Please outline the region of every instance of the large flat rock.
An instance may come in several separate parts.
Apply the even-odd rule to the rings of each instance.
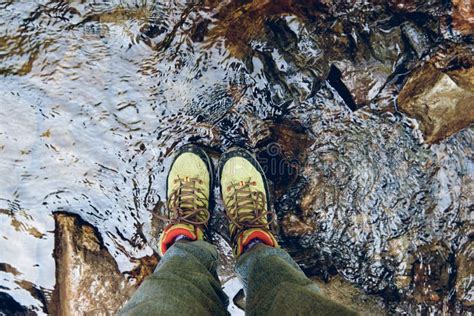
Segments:
[[[398,105],[400,110],[408,115],[417,119],[420,123],[420,128],[424,135],[426,142],[431,143],[435,143],[469,126],[474,120],[474,68],[461,68],[444,72],[436,67],[432,64],[428,63],[414,71],[409,78],[398,96]]]

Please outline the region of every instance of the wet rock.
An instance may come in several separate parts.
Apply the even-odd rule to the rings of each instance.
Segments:
[[[0,314],[5,315],[37,315],[33,311],[29,311],[25,306],[23,306],[16,301],[14,300],[12,296],[6,293],[2,292],[0,292]]]
[[[302,219],[293,214],[287,214],[280,223],[280,224],[284,231],[284,234],[289,237],[300,237],[311,233],[315,231],[314,223],[306,219]]]
[[[7,272],[5,273],[10,273],[16,276],[22,275],[21,274],[16,268],[11,265],[7,263],[0,263],[0,271]]]
[[[389,128],[385,131],[362,128],[358,124],[344,131],[340,130],[329,132],[323,120],[316,142],[312,147],[301,173],[304,178],[301,182],[303,187],[288,188],[288,198],[280,200],[278,205],[280,213],[288,212],[294,215],[279,215],[286,219],[297,217],[296,226],[290,221],[283,221],[282,226],[290,249],[297,249],[292,253],[298,253],[297,260],[309,269],[316,268],[329,271],[333,265],[340,271],[344,271],[344,277],[370,291],[382,291],[391,286],[387,281],[395,271],[389,271],[380,264],[380,260],[394,260],[385,250],[388,241],[410,229],[415,212],[405,201],[418,200],[413,190],[423,190],[423,177],[418,169],[421,156],[418,152],[417,158],[405,155],[400,151],[401,139],[408,136],[399,128]],[[301,222],[315,227],[314,231],[309,230],[298,236],[293,234]],[[408,187],[396,185],[392,178],[399,177],[410,178]],[[382,236],[374,232],[374,227],[379,227],[384,225],[389,225]],[[418,158],[417,167],[412,163]],[[406,157],[398,160],[399,155]],[[334,116],[329,119],[334,123]],[[368,156],[360,154],[365,151]]]
[[[332,64],[328,77],[329,83],[336,89],[347,105],[353,111],[369,104],[375,99],[384,86],[398,64],[406,49],[406,45],[402,37],[402,33],[400,27],[394,27],[386,26],[382,25],[372,25],[366,29],[360,29],[354,26],[345,26],[343,34],[346,36],[339,35],[340,38],[347,38],[346,48],[341,49],[336,53],[331,55],[330,63]],[[345,51],[344,55],[340,54]]]
[[[97,231],[89,224],[81,220],[78,216],[65,213],[55,213],[54,216],[56,225],[54,257],[56,262],[56,284],[53,294],[53,301],[56,305],[53,314],[66,315],[88,314],[101,315],[113,314],[121,308],[135,290],[137,283],[150,273],[157,262],[156,256],[144,259],[136,270],[128,273],[132,278],[120,273],[117,264],[105,247]]]
[[[457,274],[455,287],[456,291],[456,296],[463,306],[468,307],[474,307],[474,283],[473,279],[474,271],[474,243],[473,241],[474,237],[474,233],[471,233],[468,239],[465,243],[461,248],[457,255],[456,260]]]
[[[280,196],[284,193],[287,185],[292,182],[299,173],[299,169],[307,154],[306,149],[313,143],[304,127],[298,121],[282,120],[278,122],[268,123],[268,133],[266,145],[259,147],[257,151],[257,158],[263,167],[267,177],[272,181],[275,187],[275,195]]]
[[[474,4],[472,1],[460,0],[452,0],[452,24],[454,29],[458,31],[465,36],[474,34]]]
[[[417,10],[418,5],[417,5],[416,1],[408,0],[389,0],[388,3],[391,9],[398,11],[407,12],[412,12],[416,10]]]
[[[50,297],[51,299],[51,291],[47,289],[40,287],[33,283],[29,281],[25,280],[20,280],[18,279],[14,281],[16,285],[30,293],[32,297],[33,297],[42,303],[42,311],[47,314],[50,310],[54,310],[54,308],[51,304]]]
[[[178,1],[176,6],[152,5],[156,17],[141,10],[129,15],[126,6],[106,2],[83,7],[75,19],[83,20],[85,32],[63,32],[69,18],[56,10],[55,1],[38,7],[39,19],[5,15],[12,26],[6,41],[11,42],[2,61],[2,74],[32,74],[18,81],[16,77],[5,78],[2,92],[35,97],[33,86],[41,81],[48,85],[47,95],[38,94],[40,107],[32,119],[39,122],[49,116],[42,126],[61,126],[60,117],[69,112],[71,129],[82,131],[87,117],[105,129],[88,126],[71,151],[64,150],[54,157],[37,147],[38,164],[19,163],[8,144],[0,144],[3,157],[18,169],[41,165],[46,167],[22,175],[25,188],[34,184],[27,179],[49,179],[51,174],[63,168],[56,163],[78,157],[77,172],[65,165],[71,177],[45,183],[45,188],[26,196],[18,190],[6,203],[26,205],[64,187],[74,195],[50,194],[46,206],[33,213],[46,215],[58,205],[85,206],[81,212],[101,224],[101,231],[118,235],[111,228],[130,233],[112,239],[122,251],[143,251],[142,243],[128,242],[136,226],[130,225],[130,214],[141,224],[148,221],[142,213],[158,200],[165,200],[160,185],[165,174],[163,160],[177,146],[188,141],[203,143],[219,151],[230,146],[247,144],[258,150],[275,135],[266,124],[254,124],[254,119],[245,120],[233,104],[247,98],[245,105],[257,120],[275,121],[286,115],[299,112],[310,130],[302,132],[316,139],[315,145],[303,149],[303,175],[287,177],[291,168],[284,168],[286,174],[274,174],[274,180],[281,184],[278,193],[286,204],[279,208],[279,219],[283,218],[285,236],[296,259],[307,267],[337,273],[364,288],[378,293],[393,286],[403,290],[412,285],[412,270],[417,270],[417,280],[424,280],[426,272],[419,264],[414,269],[415,255],[402,255],[406,251],[417,252],[418,246],[434,235],[452,244],[457,237],[459,213],[457,186],[458,175],[469,173],[470,167],[462,159],[471,157],[472,131],[464,131],[442,143],[445,162],[438,160],[418,143],[399,116],[389,114],[380,118],[363,118],[360,110],[350,114],[332,89],[322,90],[332,64],[339,72],[338,79],[346,89],[356,108],[370,100],[369,91],[384,81],[384,73],[375,79],[358,65],[390,68],[399,58],[400,24],[407,22],[418,30],[410,40],[408,32],[403,35],[406,46],[410,59],[419,60],[407,46],[413,46],[419,33],[429,31],[435,44],[444,45],[454,39],[451,32],[436,34],[441,19],[431,18],[449,14],[446,0],[332,1],[283,0],[271,1],[222,1],[208,0],[197,3]],[[120,115],[111,104],[120,104],[123,98],[136,100],[139,123],[124,130],[115,113],[124,118],[130,114]],[[301,135],[288,133],[289,152],[276,137],[282,150],[268,162],[289,161],[300,144]],[[116,167],[120,174],[90,173],[84,179],[86,186],[72,187],[86,170],[105,162]],[[434,66],[463,88],[469,81],[457,66]],[[390,92],[389,98],[398,94],[399,83],[413,66],[401,61],[392,77],[398,86]],[[109,135],[111,131],[115,138],[101,141],[91,156],[89,135]],[[131,205],[111,217],[106,199]],[[152,51],[138,45],[127,49],[126,44],[142,38],[148,40]],[[70,105],[65,98],[73,90],[81,106]],[[137,142],[143,142],[148,150],[129,155]],[[91,80],[103,83],[103,88],[83,89]],[[97,81],[91,66],[105,70]],[[433,182],[439,182],[439,199],[434,196]],[[447,170],[438,180],[432,177],[436,170]],[[12,3],[10,13],[25,10]],[[385,299],[400,305],[395,296],[386,295]],[[426,45],[420,45],[419,56],[425,55]],[[67,107],[55,106],[48,114],[49,104],[63,104]],[[70,47],[65,59],[61,53],[64,47]],[[102,102],[104,92],[113,102]],[[101,190],[92,194],[94,181]],[[41,137],[41,141],[52,142],[51,137]],[[358,85],[358,74],[366,85]],[[472,191],[464,188],[465,195],[470,197]],[[129,74],[144,81],[130,80]],[[79,157],[89,157],[90,165]],[[142,23],[149,24],[137,33]],[[30,230],[39,239],[42,235]],[[382,31],[373,31],[383,25]]]
[[[369,293],[379,293],[386,298],[391,313],[404,312],[410,314],[426,304],[434,311],[452,307],[452,303],[455,269],[451,245],[457,234],[455,220],[460,212],[459,195],[452,195],[452,201],[448,192],[455,192],[461,178],[456,170],[461,165],[468,169],[470,153],[461,149],[465,136],[468,143],[472,134],[467,130],[455,135],[436,157],[430,148],[442,145],[421,146],[409,127],[393,115],[373,116],[362,110],[354,112],[348,111],[339,98],[334,98],[335,90],[319,91],[311,102],[304,103],[305,111],[311,108],[311,115],[305,115],[302,110],[298,118],[308,125],[315,142],[310,146],[298,179],[288,187],[285,196],[276,201],[276,207],[282,228],[280,237],[283,245],[306,271],[313,275],[338,275],[358,286]],[[439,159],[453,159],[448,176],[434,177],[440,166],[447,166],[445,161]],[[306,225],[311,226],[315,230],[305,230]],[[448,177],[455,182],[446,183]]]
[[[463,69],[463,68],[444,73],[431,64],[428,64],[419,68],[412,73],[398,96],[398,105],[400,110],[408,115],[417,119],[421,124],[420,128],[424,135],[426,142],[431,143],[437,142],[469,126],[474,120],[474,83],[472,78],[474,78],[474,68]]]
[[[427,53],[431,45],[430,39],[427,33],[413,23],[408,22],[401,25],[401,29],[407,41],[416,53],[417,57],[420,58]]]
[[[245,295],[243,289],[241,289],[233,299],[234,304],[242,310],[245,310]]]
[[[163,33],[167,30],[164,26],[156,24],[145,24],[140,28],[140,32],[145,36],[149,38],[153,38],[158,36]]]
[[[411,281],[411,268],[415,260],[414,256],[410,251],[410,241],[411,239],[409,234],[389,240],[388,245],[387,253],[391,256],[396,263],[397,269],[394,276],[394,281],[395,285],[400,292],[404,292],[409,288]]]
[[[430,14],[436,16],[444,14],[443,9],[446,9],[446,1],[438,0],[389,0],[388,5],[391,9],[397,12],[406,13],[419,13]]]
[[[438,243],[436,244],[420,248],[417,254],[417,258],[413,266],[412,271],[413,278],[412,280],[414,288],[412,295],[416,302],[421,303],[440,303],[444,297],[448,297],[449,289],[450,272],[452,273],[453,269],[450,265],[449,252],[445,245]]]
[[[381,298],[373,295],[369,295],[349,282],[338,276],[331,278],[327,283],[317,278],[313,278],[313,280],[320,289],[323,295],[332,299],[365,315],[383,315],[387,313],[386,308]]]
[[[393,66],[399,58],[401,53],[405,50],[405,45],[402,39],[402,33],[400,27],[395,27],[390,29],[380,28],[373,28],[370,33],[369,37],[370,47],[373,57],[379,61],[383,63],[389,63]]]
[[[417,49],[423,47],[422,42],[412,41],[417,38],[423,40],[425,40],[421,37],[426,37],[433,36],[433,41],[436,41],[439,37],[443,37],[443,34],[448,32],[450,18],[449,14],[450,10],[450,1],[438,0],[390,0],[387,4],[390,9],[394,14],[399,22],[404,22],[403,24],[409,24],[407,39],[416,49],[417,53],[421,52]]]
[[[350,89],[351,87],[347,88],[347,76],[345,76],[346,82],[343,81],[342,78],[343,75],[340,69],[335,66],[332,66],[330,71],[328,75],[328,81],[335,90],[337,91],[348,107],[350,109],[353,111],[357,110],[358,107],[354,99],[354,95],[352,95]]]
[[[208,19],[203,19],[203,20],[194,25],[193,28],[191,38],[194,42],[202,42],[204,39],[208,31],[208,27],[211,21]]]
[[[369,104],[372,99],[375,98],[385,83],[392,71],[391,66],[382,63],[376,60],[372,59],[360,63],[334,62],[335,68],[333,67],[328,77],[331,84],[339,93],[351,110],[355,110]]]
[[[231,1],[226,6],[221,6],[219,11],[214,16],[217,20],[217,27],[212,28],[209,33],[210,38],[221,37],[225,37],[228,49],[234,56],[243,57],[250,48],[249,42],[253,39],[259,38],[263,34],[265,21],[277,17],[284,15],[294,15],[299,17],[304,20],[313,20],[318,17],[321,18],[322,12],[326,7],[326,1],[314,0],[306,1],[296,0],[280,0],[276,1]],[[214,5],[216,1],[210,0],[207,3]],[[317,10],[308,10],[308,8],[317,8]]]

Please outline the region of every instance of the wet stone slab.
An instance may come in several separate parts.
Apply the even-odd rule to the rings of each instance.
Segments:
[[[56,228],[55,233],[55,247],[54,254],[56,265],[56,284],[49,307],[49,313],[59,315],[72,315],[83,314],[106,315],[115,314],[127,301],[144,278],[152,272],[158,261],[157,256],[139,258],[136,267],[133,271],[123,273],[119,271],[116,262],[105,247],[101,238],[96,229],[76,215],[64,213],[55,213]]]
[[[474,121],[474,51],[455,46],[440,51],[425,64],[414,70],[403,87],[397,99],[400,111],[420,121],[422,131],[427,142],[431,143],[438,142],[471,125]]]

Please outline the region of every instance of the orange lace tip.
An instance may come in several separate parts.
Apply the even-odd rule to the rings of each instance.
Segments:
[[[258,185],[257,184],[256,181],[253,181],[251,184],[254,186]]]

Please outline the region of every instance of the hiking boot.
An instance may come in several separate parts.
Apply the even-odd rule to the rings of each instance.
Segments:
[[[213,173],[211,160],[204,150],[195,145],[189,144],[180,148],[175,156],[170,168],[167,179],[167,213],[165,216],[159,215],[156,216],[167,223],[160,237],[159,246],[160,255],[164,255],[165,251],[178,239],[193,240],[203,240],[210,216],[209,208],[212,189]]]
[[[219,181],[222,199],[224,203],[227,216],[230,222],[229,227],[232,247],[236,256],[240,256],[249,246],[257,242],[263,243],[276,248],[278,244],[271,230],[271,225],[276,218],[275,213],[271,211],[268,186],[263,170],[257,160],[253,157],[251,153],[243,149],[236,148],[230,150],[221,157],[219,164]]]

